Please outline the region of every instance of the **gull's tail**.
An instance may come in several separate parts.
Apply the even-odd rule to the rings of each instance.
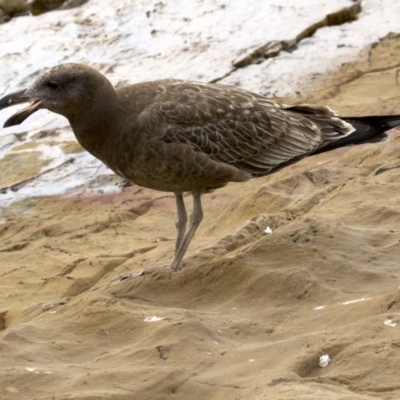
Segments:
[[[319,149],[316,153],[319,153],[352,144],[384,141],[388,138],[385,132],[400,125],[400,115],[386,115],[382,116],[349,117],[340,118],[355,128],[355,131],[345,137],[333,142],[331,142],[325,146]]]

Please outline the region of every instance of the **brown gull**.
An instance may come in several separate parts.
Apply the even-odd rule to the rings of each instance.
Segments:
[[[99,159],[118,175],[132,183],[155,190],[175,193],[177,212],[176,227],[178,232],[174,258],[170,267],[174,271],[181,270],[183,257],[203,217],[201,195],[224,186],[230,182],[243,182],[255,177],[263,176],[309,155],[384,136],[384,132],[400,124],[400,115],[341,118],[327,106],[305,104],[292,106],[278,103],[262,96],[236,87],[179,80],[161,80],[141,83],[115,89],[108,79],[96,70],[88,66],[77,64],[62,64],[46,71],[36,79],[31,87],[3,97],[0,101],[0,110],[19,103],[30,102],[28,107],[16,113],[5,122],[4,127],[20,124],[38,109],[47,109],[67,118],[78,141],[86,150]],[[186,191],[193,195],[193,209],[187,230],[187,216],[183,196]]]

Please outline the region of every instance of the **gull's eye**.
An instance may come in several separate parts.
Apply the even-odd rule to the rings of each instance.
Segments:
[[[49,81],[47,82],[46,83],[47,87],[51,88],[49,89],[55,90],[59,88],[60,86],[60,85],[58,82],[54,81]]]

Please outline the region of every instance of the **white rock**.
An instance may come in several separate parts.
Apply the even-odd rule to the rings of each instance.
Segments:
[[[325,354],[327,355],[322,355],[320,356],[318,365],[323,368],[327,366],[329,365],[327,364],[329,364],[331,360],[329,356],[329,355]]]

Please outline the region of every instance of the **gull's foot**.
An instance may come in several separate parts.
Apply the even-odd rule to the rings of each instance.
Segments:
[[[152,274],[163,273],[171,273],[175,271],[171,269],[171,265],[166,265],[162,267],[156,267],[143,269],[133,273],[130,273],[124,274],[112,281],[115,282],[119,282],[124,281],[143,276]]]
[[[175,260],[170,264],[169,268],[172,272],[176,272],[180,271],[183,267],[183,263],[181,262],[176,262]]]

